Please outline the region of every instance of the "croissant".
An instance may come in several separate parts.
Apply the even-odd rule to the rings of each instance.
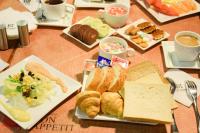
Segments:
[[[77,98],[77,102],[76,104],[80,109],[80,110],[84,112],[90,117],[95,117],[100,111],[100,93],[96,91],[86,91],[79,93],[76,98]]]
[[[104,92],[101,97],[101,111],[105,114],[106,114],[114,116],[121,117],[123,112],[123,100],[121,96],[116,92]]]

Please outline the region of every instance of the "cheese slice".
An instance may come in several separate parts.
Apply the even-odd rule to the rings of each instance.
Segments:
[[[171,123],[173,119],[172,120],[171,109],[171,95],[168,88],[168,85],[160,84],[138,84],[132,81],[126,81],[124,87],[124,108],[123,117],[126,119],[131,120],[135,120],[145,122],[167,123]]]

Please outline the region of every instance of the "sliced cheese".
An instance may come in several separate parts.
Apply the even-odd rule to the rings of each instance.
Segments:
[[[171,109],[171,95],[168,88],[168,85],[160,84],[138,84],[132,81],[126,81],[124,87],[124,109],[123,116],[125,119],[141,121],[146,122],[150,122],[167,123],[171,123],[173,119],[172,120]]]

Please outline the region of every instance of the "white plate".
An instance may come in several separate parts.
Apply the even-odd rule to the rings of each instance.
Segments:
[[[196,2],[197,8],[197,9],[193,11],[189,12],[185,14],[183,14],[179,16],[169,16],[162,13],[158,12],[153,9],[146,6],[144,2],[144,0],[136,0],[137,2],[138,3],[146,10],[154,17],[161,23],[167,22],[171,20],[172,20],[186,16],[200,12],[200,4],[199,4],[194,0],[195,4]]]
[[[70,28],[74,25],[77,24],[81,24],[82,20],[83,22],[84,20],[89,18],[91,16],[87,16],[89,17],[86,17],[78,22],[67,28],[62,31],[69,36],[77,41],[88,48],[92,48],[97,45],[100,41],[100,40],[104,39],[104,38],[112,35],[115,31],[114,29],[110,27],[111,29],[109,34],[103,38],[99,39],[96,40],[93,44],[89,45],[87,45],[87,44],[72,36],[69,32]]]
[[[117,30],[117,34],[118,33],[129,41],[131,42],[138,47],[143,50],[146,50],[158,43],[167,38],[171,35],[168,34],[170,33],[164,32],[164,37],[159,40],[155,40],[151,39],[153,40],[147,42],[148,46],[145,48],[144,48],[137,44],[133,41],[131,40],[130,35],[125,34],[125,31],[131,26],[136,26],[141,23],[144,22],[148,21],[144,19],[139,19],[134,22],[130,24],[125,26],[125,27],[122,28]],[[152,36],[152,35],[144,33],[148,36]],[[158,27],[157,25],[156,27]]]
[[[106,115],[97,115],[96,117],[92,118],[88,117],[87,114],[86,114],[83,112],[77,107],[76,106],[75,115],[76,117],[80,119],[93,120],[109,121],[123,122],[134,123],[146,124],[151,125],[157,125],[157,123],[149,123],[145,122],[129,121],[124,119],[120,119],[118,118]],[[83,77],[83,83],[81,91],[84,91],[85,90],[85,86],[87,78],[88,78],[88,73],[90,73],[85,71]]]
[[[178,60],[175,54],[174,47],[174,41],[164,41],[163,40],[162,45],[164,56],[165,63],[167,68],[175,68],[190,69],[200,69],[200,62],[196,60],[194,61],[178,61]]]
[[[103,8],[108,5],[112,3],[122,3],[128,6],[129,8],[130,4],[130,0],[116,0],[113,2],[106,2],[103,0],[101,1],[103,2],[92,2],[89,0],[75,0],[75,1],[74,5],[79,8]]]
[[[75,8],[74,6],[70,4],[66,4],[66,13],[65,17],[64,17],[60,19],[55,21],[50,20],[42,21],[37,20],[37,24],[36,22],[37,25],[46,26],[50,26],[63,27],[67,27],[71,25],[72,23],[73,16],[74,14]]]
[[[30,114],[32,119],[30,121],[26,122],[22,122],[15,120],[1,105],[0,107],[0,111],[11,119],[24,129],[29,129],[32,127],[43,117],[50,111],[60,103],[63,101],[73,93],[78,90],[81,86],[82,85],[78,82],[62,73],[46,63],[37,57],[33,55],[26,58],[10,68],[0,74],[0,84],[2,85],[4,80],[10,75],[13,74],[20,72],[20,70],[24,68],[25,64],[26,64],[31,61],[37,62],[44,66],[47,69],[53,74],[62,79],[64,83],[68,89],[66,93],[63,93],[60,87],[58,86],[53,89],[56,89],[56,93],[51,99],[47,100],[42,104],[35,107],[30,108],[27,110]],[[1,99],[4,98],[5,100],[5,98],[1,93],[0,95]]]

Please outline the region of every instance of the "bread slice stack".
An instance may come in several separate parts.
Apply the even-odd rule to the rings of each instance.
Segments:
[[[119,65],[115,65],[111,67],[96,68],[92,71],[90,73],[87,79],[85,89],[87,90],[91,90],[100,92],[102,95],[102,93],[107,91],[111,92],[115,92],[119,91],[123,87],[125,79],[126,79],[126,70]]]
[[[165,123],[171,123],[172,121],[171,109],[174,108],[174,101],[170,92],[170,87],[168,83],[164,79],[159,71],[159,69],[152,63],[147,61],[142,63],[141,63],[129,68],[127,76],[127,78],[124,84],[124,88],[120,92],[124,99],[124,107],[123,118],[125,119],[139,121],[144,122]]]

